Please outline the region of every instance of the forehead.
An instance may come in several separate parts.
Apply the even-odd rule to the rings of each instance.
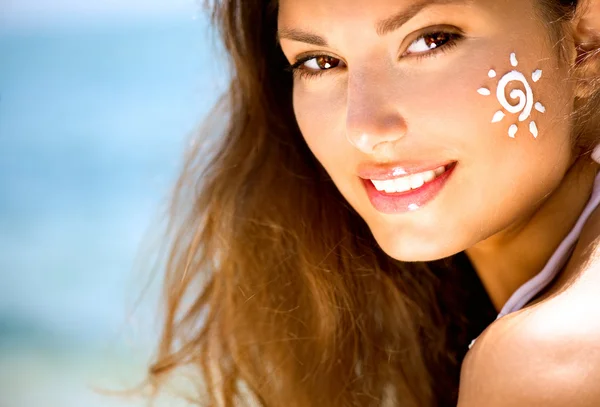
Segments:
[[[427,26],[442,24],[454,25],[473,36],[496,36],[499,41],[508,41],[516,36],[520,38],[528,38],[544,27],[538,7],[541,0],[279,0],[278,17],[278,39],[306,37],[312,37],[311,43],[338,48],[359,50],[361,46],[366,47],[374,44],[389,33],[397,32],[403,35]]]
[[[425,10],[430,11],[436,10],[440,12],[445,11],[449,13],[453,11],[459,12],[466,9],[479,9],[501,14],[508,10],[519,10],[524,11],[534,0],[403,0],[279,0],[279,13],[278,17],[279,25],[286,25],[294,23],[311,24],[312,21],[326,21],[331,24],[345,22],[360,22],[371,21],[375,25],[383,19],[396,14],[402,14],[406,16],[415,15]]]

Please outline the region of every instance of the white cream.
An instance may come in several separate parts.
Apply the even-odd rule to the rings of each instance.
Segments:
[[[534,97],[532,88],[527,79],[522,73],[516,70],[512,70],[501,77],[497,84],[496,95],[499,103],[506,112],[514,114],[519,114],[518,121],[522,122],[530,118],[533,107],[541,113],[545,113],[545,107],[539,102],[534,102]],[[508,85],[513,82],[519,82],[523,89],[512,89],[509,94],[510,98],[514,101],[509,102],[506,95]],[[497,123],[503,120],[506,115],[501,109],[493,114],[492,123]],[[538,131],[536,123],[530,120],[529,125],[530,132],[536,139],[538,135]],[[533,82],[538,82],[542,76],[542,70],[538,69],[532,72],[531,77]],[[509,137],[514,138],[518,132],[518,128],[517,124],[512,124],[509,128],[508,133]],[[510,63],[514,68],[519,64],[515,53],[510,53]],[[488,88],[482,87],[476,91],[483,96],[490,96]],[[489,78],[496,77],[496,72],[491,68],[488,73]]]
[[[533,100],[533,93],[531,88],[524,75],[517,71],[510,71],[501,78],[498,84],[497,93],[497,97],[502,107],[510,113],[516,114],[520,112],[518,121],[524,121],[530,116],[534,101]],[[510,92],[510,97],[513,99],[518,99],[518,103],[515,105],[511,105],[506,98],[506,88],[509,83],[514,81],[521,82],[526,90],[514,89]]]
[[[504,112],[500,111],[497,111],[494,115],[493,120],[492,118],[492,123],[496,123],[501,121],[505,116]]]
[[[536,110],[542,113],[545,113],[546,110],[544,106],[539,102],[537,102],[534,107],[535,107]]]
[[[531,121],[530,124],[530,131],[535,139],[538,135],[538,130],[535,122],[533,121]]]

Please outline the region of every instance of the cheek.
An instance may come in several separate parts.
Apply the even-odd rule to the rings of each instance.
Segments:
[[[573,90],[565,80],[568,73],[559,67],[556,60],[538,58],[529,54],[524,50],[516,68],[511,64],[510,51],[496,53],[505,57],[482,58],[462,64],[455,61],[440,75],[407,81],[407,93],[410,97],[407,114],[412,132],[433,138],[438,143],[456,151],[468,161],[475,161],[484,158],[503,166],[509,171],[514,166],[523,166],[523,161],[537,165],[548,165],[549,161],[556,160],[569,155],[570,125],[568,118],[572,110]],[[524,107],[517,109],[520,102],[518,95],[522,95]],[[498,89],[506,98],[498,98]],[[515,74],[510,71],[518,71],[522,76]]]
[[[309,80],[306,84],[300,83],[294,87],[293,100],[294,113],[300,130],[307,144],[315,156],[330,174],[337,168],[336,163],[341,162],[348,153],[350,146],[345,137],[345,99],[339,89],[333,89],[334,83],[326,88],[322,86],[318,89],[311,89],[311,84]]]
[[[563,173],[570,158],[571,125],[568,118],[571,111],[568,101],[573,99],[572,91],[565,83],[566,73],[557,66],[557,60],[536,58],[523,49],[522,52],[507,53],[504,59],[495,59],[496,65],[490,65],[491,75],[487,69],[481,81],[471,86],[471,92],[477,92],[478,108],[481,115],[480,128],[487,128],[492,139],[486,142],[488,152],[513,182],[521,175],[525,178],[530,178],[535,174],[540,175],[547,174],[551,180]],[[544,184],[543,179],[538,179],[539,184]],[[529,174],[519,174],[526,170]]]
[[[449,191],[444,209],[456,213],[458,219],[465,214],[469,214],[459,222],[448,225],[448,233],[454,233],[456,224],[462,224],[467,234],[481,229],[482,239],[521,216],[557,186],[568,168],[573,153],[570,148],[571,126],[568,117],[572,110],[573,90],[565,81],[567,72],[548,59],[528,58],[526,52],[516,68],[509,61],[510,52],[506,52],[505,58],[491,58],[489,62],[478,63],[478,68],[448,71],[450,78],[430,81],[424,92],[413,92],[411,116],[412,128],[454,153],[462,166],[455,178],[456,193]],[[523,121],[519,121],[520,112],[511,113],[502,106],[496,94],[500,79],[513,69],[523,73],[531,87],[533,103],[540,102],[546,108],[544,113],[532,108],[531,114]],[[511,104],[516,105],[519,101],[509,97],[512,90],[525,90],[523,84],[517,81],[508,83],[507,92]],[[493,115],[502,110],[505,115],[502,120],[492,124]],[[532,73],[541,68],[542,76],[536,83],[532,79]],[[529,128],[531,121],[536,123],[538,134],[535,138]],[[509,127],[517,124],[518,130],[514,137],[509,137]],[[484,87],[490,90],[490,95],[481,95],[477,90]],[[492,67],[497,72],[494,78],[487,74]],[[480,227],[484,218],[490,230]],[[432,214],[432,225],[441,214]]]

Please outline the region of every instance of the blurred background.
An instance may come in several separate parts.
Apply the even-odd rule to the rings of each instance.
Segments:
[[[159,323],[156,312],[161,276],[151,279],[151,270],[137,267],[154,254],[147,242],[157,228],[189,138],[226,83],[205,13],[194,0],[108,0],[87,2],[76,0],[0,0],[0,407],[47,407],[146,406],[144,399],[109,396],[95,388],[117,390],[133,386],[144,379],[147,365],[156,344]],[[167,398],[161,405],[180,405]]]

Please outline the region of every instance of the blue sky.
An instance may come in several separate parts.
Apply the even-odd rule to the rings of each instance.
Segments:
[[[210,32],[196,0],[0,0],[0,192],[0,289],[0,406],[137,407],[149,405],[117,398],[101,399],[92,387],[118,390],[141,382],[156,344],[159,321],[157,314],[160,285],[160,270],[155,274],[145,260],[153,256],[168,195],[182,161],[188,138],[226,84],[222,62],[213,55]],[[155,405],[173,407],[180,404],[170,400]]]
[[[192,19],[197,13],[203,0],[93,0],[89,1],[73,0],[1,0],[0,5],[0,26],[20,27],[27,26],[41,26],[81,22],[81,20],[101,20],[162,17],[170,15],[188,15]]]

